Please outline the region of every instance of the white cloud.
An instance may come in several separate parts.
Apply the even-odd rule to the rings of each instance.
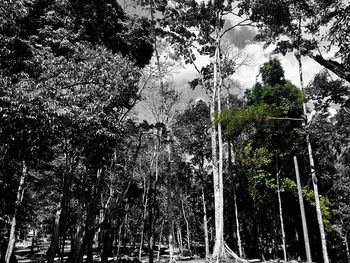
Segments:
[[[265,50],[262,43],[254,43],[246,46],[246,50],[252,57],[253,62],[251,66],[242,68],[232,76],[232,79],[238,81],[241,85],[243,89],[248,89],[252,87],[259,78],[257,78],[260,66],[271,58],[275,57],[279,58],[284,69],[286,78],[296,85],[300,87],[299,68],[298,63],[294,55],[290,53],[285,56],[278,54],[272,54],[274,47],[270,46]],[[186,67],[174,76],[175,82],[175,87],[182,91],[185,97],[189,97],[195,99],[199,97],[206,97],[204,91],[197,89],[193,91],[189,89],[187,83],[198,76],[193,66],[191,65],[186,65]],[[320,65],[308,57],[302,57],[304,84],[305,86],[311,81],[315,74],[319,72],[322,68]],[[209,62],[208,57],[198,57],[198,65],[203,66]]]

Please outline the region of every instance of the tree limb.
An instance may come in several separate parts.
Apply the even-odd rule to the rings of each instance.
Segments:
[[[346,68],[343,64],[338,63],[337,61],[324,59],[321,55],[318,55],[308,54],[309,56],[310,57],[317,62],[322,66],[336,74],[336,75],[350,83],[350,70]]]

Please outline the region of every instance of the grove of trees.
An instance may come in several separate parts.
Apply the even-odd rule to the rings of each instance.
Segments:
[[[316,262],[350,262],[349,238],[350,234],[350,60],[350,3],[345,0],[326,1],[258,0],[19,0],[1,0],[0,5],[0,263],[16,262],[17,249],[26,245],[33,256],[39,248],[45,261],[75,263],[117,260],[159,262],[200,257],[211,262],[246,262],[250,259]],[[274,54],[259,67],[259,77],[246,75],[256,83],[239,96],[233,78],[241,69],[253,63],[244,49],[237,49],[226,37],[248,28],[255,32],[255,42],[265,46],[274,46]],[[175,83],[183,66],[196,72],[186,89],[203,89],[206,99],[186,100]],[[294,54],[299,79],[288,80],[278,55]],[[306,56],[324,67],[308,84],[304,82]]]

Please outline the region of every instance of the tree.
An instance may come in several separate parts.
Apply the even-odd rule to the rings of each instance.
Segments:
[[[311,5],[304,1],[298,3],[278,1],[272,1],[271,13],[261,1],[256,1],[255,6],[254,4],[251,18],[255,21],[259,21],[262,33],[260,37],[263,39],[269,39],[268,43],[277,42],[278,47],[277,51],[284,54],[291,51],[296,51],[295,55],[299,65],[299,70],[301,89],[304,90],[302,62],[302,56],[310,53],[313,58],[311,51],[317,49],[318,43],[313,37],[313,42],[306,38],[307,33],[314,34],[321,28],[315,26],[318,15],[313,11],[317,10],[321,12],[318,3],[312,3]],[[325,232],[322,220],[322,215],[320,205],[316,175],[314,167],[314,161],[311,143],[310,136],[306,129],[306,140],[308,145],[309,159],[316,203],[316,210],[320,232],[324,262],[329,262],[328,256]],[[338,67],[333,67],[333,72],[346,79],[346,74],[343,69],[338,70]],[[304,103],[305,127],[308,121],[306,117],[307,113],[306,103]],[[281,35],[287,36],[289,40],[278,41]],[[327,9],[327,5],[322,7]],[[321,55],[317,55],[324,60]],[[320,58],[315,60],[319,62]],[[262,7],[261,11],[258,7]]]
[[[32,86],[30,79],[25,79],[21,82],[17,84],[11,84],[9,80],[5,78],[2,82],[0,102],[1,112],[0,116],[2,124],[0,128],[1,136],[1,145],[4,149],[2,159],[14,161],[18,165],[12,173],[17,174],[16,170],[20,167],[20,173],[19,183],[16,182],[17,190],[13,200],[9,201],[14,203],[11,213],[11,226],[9,234],[7,249],[4,262],[9,263],[13,253],[15,244],[15,233],[17,224],[17,220],[21,207],[26,186],[26,182],[28,175],[28,168],[37,166],[40,160],[45,160],[44,156],[49,152],[50,139],[50,134],[49,121],[46,110],[44,110],[44,102],[34,96],[35,91]]]
[[[275,202],[271,202],[271,190],[276,189],[277,191],[279,214],[281,225],[282,240],[285,248],[284,221],[282,213],[281,195],[285,190],[285,181],[291,180],[292,174],[288,172],[290,164],[290,158],[296,153],[302,150],[303,135],[301,129],[302,104],[304,99],[303,93],[289,81],[284,79],[284,72],[278,59],[271,59],[260,68],[260,72],[262,76],[263,84],[258,83],[250,90],[246,91],[247,106],[230,111],[224,111],[219,117],[228,135],[237,137],[244,133],[245,135],[243,153],[238,151],[238,165],[244,165],[246,171],[249,175],[248,184],[250,188],[249,191],[255,203],[254,205],[260,218],[265,216],[272,217],[272,222],[276,222],[270,211],[265,206],[267,202],[271,206],[275,206]],[[260,240],[268,239],[263,231],[258,230],[258,235],[261,235]],[[264,252],[264,244],[258,244],[263,255]],[[284,250],[284,257],[286,257],[286,251]],[[267,215],[261,216],[266,211]]]
[[[175,43],[175,49],[179,55],[183,56],[186,62],[194,65],[199,77],[190,84],[194,87],[199,85],[203,88],[210,98],[210,113],[212,126],[211,135],[212,141],[211,145],[212,149],[212,164],[214,184],[215,216],[216,241],[212,258],[215,259],[225,258],[229,253],[225,253],[223,209],[224,204],[223,197],[223,149],[221,124],[216,125],[214,118],[214,111],[221,112],[221,88],[224,74],[222,70],[220,44],[223,37],[227,32],[240,26],[250,25],[244,17],[248,7],[247,2],[241,1],[211,1],[199,4],[195,1],[184,2],[182,1],[175,1],[174,7],[170,7],[166,10],[163,25],[170,27],[168,32],[173,38]],[[195,60],[197,50],[200,55],[206,54],[212,59],[211,63],[207,66],[201,69],[197,67]],[[224,29],[225,21],[225,16],[236,11],[241,20],[227,29]],[[235,253],[230,255],[236,257]]]
[[[347,236],[348,230],[348,205],[343,201],[347,198],[348,194],[344,189],[348,183],[348,177],[344,174],[347,170],[346,159],[348,155],[349,148],[346,139],[350,136],[346,126],[348,122],[349,114],[348,115],[349,100],[346,94],[348,94],[349,87],[343,80],[332,80],[327,72],[323,71],[316,75],[314,79],[309,84],[306,89],[308,92],[310,99],[314,102],[316,114],[315,119],[310,125],[310,132],[313,136],[312,142],[316,150],[318,173],[322,174],[323,187],[332,194],[330,195],[337,201],[338,205],[337,209],[341,219],[338,221],[339,229],[338,234],[344,241],[345,247],[343,248],[346,252],[349,259],[349,253]],[[330,111],[333,107],[339,108],[333,115]],[[327,155],[319,154],[323,151],[327,151]]]
[[[302,56],[306,55],[313,59],[325,68],[330,70],[342,79],[349,81],[349,64],[348,49],[349,43],[346,37],[349,23],[347,13],[350,7],[348,3],[340,0],[331,2],[322,0],[318,0],[313,2],[303,1],[298,2],[288,1],[269,1],[267,5],[266,1],[256,0],[252,5],[251,19],[257,22],[260,29],[260,34],[259,39],[267,40],[267,45],[273,42],[277,42],[277,47],[276,51],[284,53],[297,50],[298,56]],[[340,61],[325,58],[324,53],[330,50],[333,45],[339,47],[336,56]],[[289,40],[281,40],[281,35],[287,36]],[[326,47],[324,50],[321,43],[326,43]],[[321,28],[328,28],[325,31]]]
[[[209,247],[208,226],[207,203],[207,198],[205,197],[206,181],[205,162],[210,160],[210,150],[209,152],[210,145],[209,132],[210,128],[209,109],[206,103],[202,101],[198,101],[195,105],[190,105],[182,114],[177,116],[174,133],[180,144],[181,149],[187,154],[191,155],[191,161],[197,172],[200,188],[203,211],[203,225],[205,249],[205,254],[206,258],[209,258]]]

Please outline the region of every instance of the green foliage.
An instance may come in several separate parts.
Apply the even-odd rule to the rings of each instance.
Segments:
[[[328,233],[332,231],[332,219],[337,215],[337,211],[334,207],[334,203],[327,197],[323,195],[320,195],[320,205],[323,218],[323,223],[325,227],[325,229]],[[315,206],[315,202],[313,190],[310,189],[306,187],[302,189],[303,195],[307,201],[308,202],[313,206]]]
[[[232,111],[225,109],[222,111],[220,115],[216,117],[216,121],[221,123],[225,128],[226,133],[229,138],[237,136],[250,127],[254,125],[253,124],[265,119],[270,116],[274,116],[275,114],[274,110],[268,104],[262,103],[258,105],[250,105],[246,107],[248,108],[239,109]]]
[[[297,186],[295,181],[289,178],[283,178],[281,182],[281,192],[287,191],[296,192],[297,190]]]
[[[285,82],[284,75],[284,71],[279,60],[276,58],[274,58],[265,63],[264,64],[260,69],[260,73],[262,77],[263,84],[266,86],[273,86],[276,84],[282,84],[282,86]]]

